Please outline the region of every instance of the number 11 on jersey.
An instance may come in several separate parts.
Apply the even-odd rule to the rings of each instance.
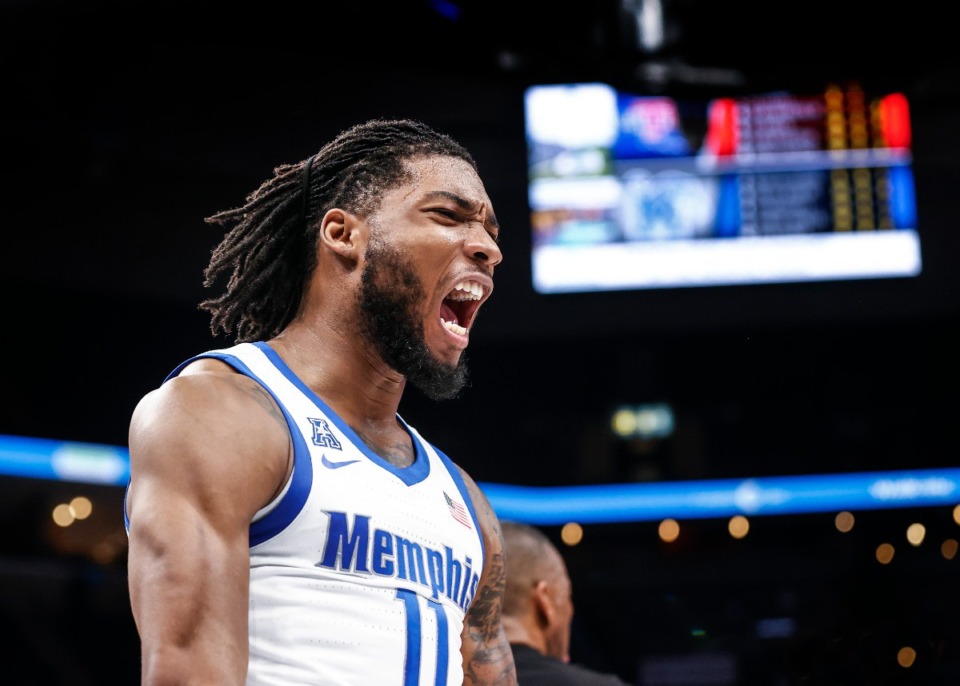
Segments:
[[[404,686],[419,686],[420,680],[421,648],[422,644],[421,629],[422,625],[419,606],[416,593],[405,589],[397,589],[396,598],[404,603],[407,622]],[[448,663],[449,657],[448,626],[447,618],[442,604],[431,599],[426,599],[429,606],[435,613],[437,622],[437,645],[435,686],[445,686],[447,682]]]

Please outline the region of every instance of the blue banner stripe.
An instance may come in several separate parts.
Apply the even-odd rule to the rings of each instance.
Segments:
[[[715,480],[546,487],[523,486],[483,482],[479,483],[499,517],[535,524],[600,523],[727,517],[737,514],[756,516],[935,506],[960,505],[960,468],[935,469]],[[129,452],[118,446],[0,435],[0,475],[125,486],[129,478]]]

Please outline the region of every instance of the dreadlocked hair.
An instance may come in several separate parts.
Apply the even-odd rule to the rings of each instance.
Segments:
[[[375,119],[344,130],[307,160],[274,168],[274,175],[246,197],[243,206],[214,214],[204,220],[229,229],[215,249],[203,274],[205,287],[212,287],[223,275],[229,275],[224,293],[201,301],[198,308],[211,314],[210,329],[215,336],[221,333],[233,336],[238,343],[275,337],[298,313],[305,287],[317,266],[316,241],[320,220],[328,209],[337,206],[364,217],[378,209],[382,195],[410,178],[404,162],[415,157],[438,155],[459,158],[478,168],[470,153],[454,139],[418,121],[405,119]]]

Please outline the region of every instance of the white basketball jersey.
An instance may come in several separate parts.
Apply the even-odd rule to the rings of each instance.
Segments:
[[[461,633],[465,612],[475,595],[485,552],[475,512],[461,476],[451,461],[399,418],[411,436],[417,454],[411,466],[397,469],[374,453],[338,415],[298,379],[271,348],[260,341],[198,355],[220,359],[261,384],[275,398],[285,416],[293,438],[294,462],[292,477],[281,495],[259,514],[251,526],[248,686],[346,685],[369,686],[432,686],[462,683]],[[176,376],[189,359],[170,374]]]

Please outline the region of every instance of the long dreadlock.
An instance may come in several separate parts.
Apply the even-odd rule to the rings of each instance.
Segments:
[[[226,289],[221,295],[203,300],[198,307],[211,313],[211,333],[234,334],[236,342],[263,340],[277,335],[297,314],[305,287],[317,265],[316,241],[319,221],[330,207],[340,207],[364,217],[378,208],[381,195],[410,178],[404,161],[429,154],[461,158],[476,169],[476,164],[470,153],[454,139],[412,119],[375,119],[344,130],[307,160],[274,168],[274,175],[246,197],[244,205],[206,217],[206,222],[231,227],[214,251],[204,273],[204,287],[212,287],[221,276],[230,273]]]

